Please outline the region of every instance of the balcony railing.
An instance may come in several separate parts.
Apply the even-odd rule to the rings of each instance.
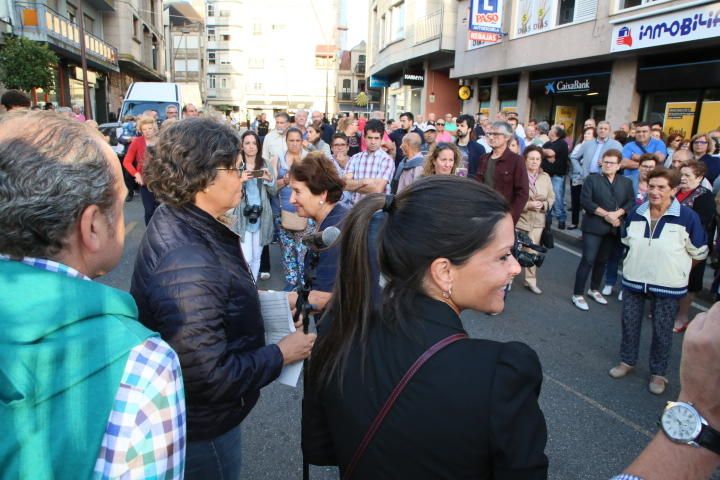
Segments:
[[[355,65],[354,72],[357,74],[364,74],[365,72],[366,66],[364,62],[360,62]]]
[[[80,56],[80,35],[78,26],[67,18],[60,15],[44,5],[40,4],[21,4],[17,3],[16,7],[21,23],[21,34],[32,40],[50,43],[74,55]],[[118,64],[118,50],[95,35],[85,32],[85,45],[88,58],[113,71],[119,71]]]
[[[440,37],[442,30],[443,9],[441,9],[417,20],[414,26],[414,36],[413,41],[415,45],[421,44]]]

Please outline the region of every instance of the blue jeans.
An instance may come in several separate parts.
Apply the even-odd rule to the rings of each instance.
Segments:
[[[613,286],[614,287],[617,281],[618,275],[618,268],[624,252],[624,245],[618,239],[608,260],[605,275],[605,285]]]
[[[185,469],[185,480],[208,480],[212,479],[223,480],[239,480],[241,472],[241,425],[238,425],[224,434],[211,440],[191,442],[187,442]]]
[[[565,192],[566,176],[551,176],[551,180],[555,196],[555,202],[552,211],[548,212],[548,216],[551,223],[552,220],[552,216],[555,216],[559,222],[565,223],[567,215],[565,205]]]

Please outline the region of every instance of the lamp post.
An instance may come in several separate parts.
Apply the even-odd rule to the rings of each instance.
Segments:
[[[92,109],[89,94],[88,75],[86,53],[84,22],[83,0],[77,1],[77,9],[79,20],[78,24],[80,40],[80,50],[82,74],[84,112],[85,118],[89,120],[93,118]]]

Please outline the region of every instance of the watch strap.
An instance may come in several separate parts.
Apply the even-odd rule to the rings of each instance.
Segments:
[[[715,453],[720,454],[720,432],[709,426],[709,425],[704,423],[702,427],[701,431],[696,440],[696,443],[705,448],[709,449]]]

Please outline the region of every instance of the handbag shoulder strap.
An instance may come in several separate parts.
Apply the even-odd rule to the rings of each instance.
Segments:
[[[467,334],[463,333],[459,333],[447,337],[434,344],[419,357],[408,370],[394,388],[390,395],[370,426],[354,454],[343,476],[343,480],[347,480],[351,479],[359,461],[399,396],[417,371],[433,356],[438,352],[448,346],[460,340],[467,338]]]

